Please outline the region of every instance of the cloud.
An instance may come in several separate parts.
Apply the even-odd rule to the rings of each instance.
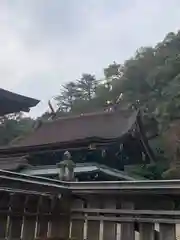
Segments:
[[[146,45],[153,45],[162,39],[169,31],[177,31],[179,26],[180,18],[179,12],[180,8],[180,2],[177,0],[165,1],[161,0],[157,1],[131,0],[122,1],[116,0],[60,0],[18,0],[14,1],[8,0],[2,0],[0,3],[0,83],[2,87],[24,94],[41,99],[42,103],[37,108],[32,111],[32,115],[37,115],[43,112],[47,107],[47,100],[59,93],[60,85],[66,81],[77,79],[84,72],[95,73],[98,77],[102,76],[102,72],[103,68],[113,61],[122,62],[133,54],[137,48]]]

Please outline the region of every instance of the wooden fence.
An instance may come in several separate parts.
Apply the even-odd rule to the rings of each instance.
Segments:
[[[79,196],[79,199],[74,199],[71,210],[70,238],[81,240],[85,239],[92,240],[143,240],[176,240],[176,225],[180,223],[180,212],[178,209],[178,201],[180,204],[180,189],[180,183],[175,182],[171,184],[164,182],[155,183],[152,187],[148,187],[148,183],[145,182],[138,187],[138,183],[122,183],[73,183],[71,188],[73,192]],[[157,187],[159,183],[161,186]]]
[[[35,178],[7,173],[0,177],[0,239],[15,240],[33,240],[38,239],[45,240],[65,240],[69,239],[78,240],[135,240],[176,240],[176,225],[180,223],[180,181],[171,181],[111,182],[88,182],[84,183],[78,182],[70,183],[38,178]]]
[[[69,200],[71,199],[70,192],[67,187],[63,185],[63,183],[46,179],[18,174],[0,170],[0,239],[17,240],[52,239],[68,239],[69,234],[70,214],[70,204]]]
[[[124,240],[130,240],[137,239],[145,240],[160,239],[166,240],[175,239],[176,231],[176,222],[180,222],[180,221],[176,219],[178,213],[178,219],[180,216],[180,212],[169,211],[135,210],[128,210],[134,207],[131,202],[122,202],[121,209],[117,209],[114,201],[104,201],[104,208],[99,209],[99,205],[97,201],[90,200],[88,203],[89,204],[88,208],[80,207],[80,203],[72,208],[71,223],[71,237],[77,239],[100,240],[106,240],[110,239],[115,240],[119,239]]]
[[[48,238],[53,239],[67,239],[69,234],[69,210],[68,199],[63,198],[61,199],[44,196],[30,195],[19,193],[15,193],[1,192],[0,197],[0,239],[22,239],[27,240],[40,239],[44,239]]]

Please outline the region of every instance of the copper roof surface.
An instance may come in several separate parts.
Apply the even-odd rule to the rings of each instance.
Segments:
[[[86,139],[90,139],[92,138],[108,140],[109,139],[116,139],[121,137],[129,131],[135,123],[137,118],[138,112],[122,111],[116,111],[114,112],[103,112],[99,113],[89,114],[78,116],[65,118],[61,118],[56,120],[47,122],[43,124],[37,129],[32,133],[24,139],[22,139],[18,142],[14,143],[12,147],[34,146],[50,144],[57,143],[67,143],[76,141],[80,141]]]
[[[107,167],[109,166],[91,162],[93,163],[77,163],[76,162],[74,171],[75,175],[80,175],[78,174],[86,173],[101,172],[107,175],[114,177],[115,179],[128,180],[135,180],[135,178],[128,175],[126,172],[122,171],[113,168]],[[24,169],[22,169],[20,173],[33,176],[47,176],[45,177],[52,176],[56,175],[55,176],[59,174],[59,168],[55,165],[43,165],[41,166],[30,166]]]
[[[6,115],[7,114],[14,113],[22,111],[27,112],[31,109],[29,108],[36,106],[39,102],[39,100],[31,98],[14,93],[0,88],[0,116]]]

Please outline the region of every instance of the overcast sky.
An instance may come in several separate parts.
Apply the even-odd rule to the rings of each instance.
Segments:
[[[180,29],[180,0],[88,0],[0,0],[0,87],[43,100],[32,112],[33,116],[41,114],[47,107],[47,101],[59,92],[60,87],[62,83],[76,79],[84,72],[95,74],[102,77],[103,72],[103,68],[114,61],[122,62],[133,54],[137,48],[147,45],[153,45],[157,42],[162,40],[166,33]]]

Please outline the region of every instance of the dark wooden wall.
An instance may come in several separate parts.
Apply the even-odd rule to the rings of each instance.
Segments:
[[[60,199],[51,197],[35,195],[19,194],[14,194],[6,192],[1,192],[0,197],[0,239],[22,239],[26,240],[41,239],[68,239],[69,233],[69,203],[68,199]]]
[[[126,198],[122,198],[122,195],[113,195],[109,194],[104,196],[100,195],[88,195],[84,196],[84,200],[74,200],[72,207],[70,230],[70,237],[73,239],[84,240],[82,239],[95,240],[176,240],[176,223],[180,223],[180,211],[172,211],[170,207],[168,211],[164,208],[168,208],[168,204],[164,205],[164,201],[162,197],[162,206],[159,198],[157,210],[153,210],[156,203],[150,199],[149,204],[145,205],[141,202],[141,209],[136,209],[136,203],[139,199],[134,199],[133,196]]]

